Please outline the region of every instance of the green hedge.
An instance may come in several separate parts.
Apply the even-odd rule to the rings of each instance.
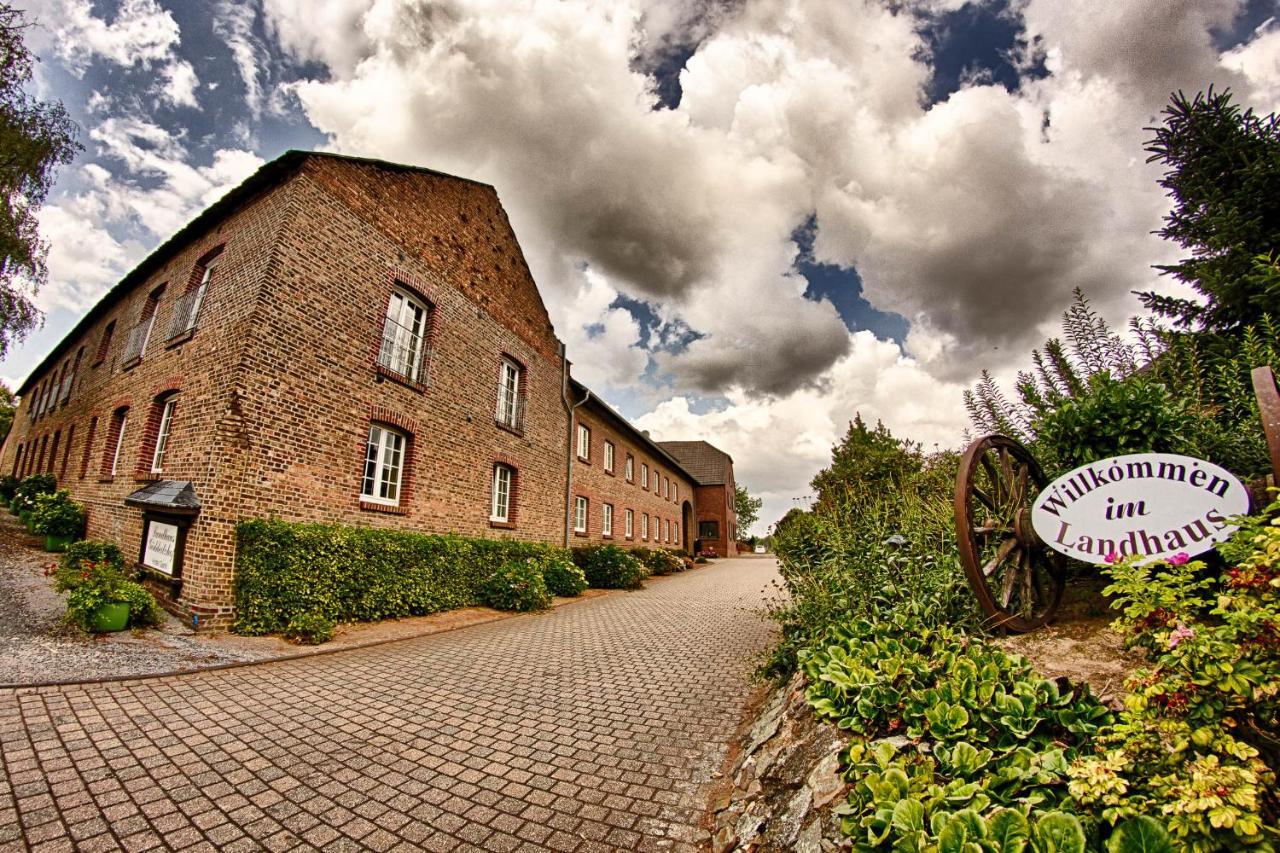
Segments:
[[[565,550],[540,543],[423,534],[331,524],[307,524],[254,520],[239,524],[235,592],[237,633],[260,634],[284,631],[298,615],[319,616],[333,623],[365,621],[420,615],[481,604],[481,587],[497,569],[512,561],[545,556],[567,557]]]

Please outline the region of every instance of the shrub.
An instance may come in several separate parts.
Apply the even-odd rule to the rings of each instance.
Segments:
[[[38,495],[51,493],[56,490],[56,479],[50,474],[34,474],[25,478],[15,487],[12,505],[20,511],[28,511],[34,508],[35,499]]]
[[[67,490],[60,490],[52,493],[38,494],[35,499],[32,512],[35,532],[46,536],[75,538],[83,533],[85,521],[84,507],[71,499],[70,494]]]
[[[582,570],[569,559],[559,555],[550,555],[543,558],[541,562],[542,572],[548,589],[554,596],[569,597],[576,597],[588,588],[588,582]]]
[[[124,602],[130,604],[130,623],[135,627],[159,624],[165,616],[151,593],[140,584],[127,578],[123,570],[124,560],[117,546],[110,543],[94,541],[72,543],[62,557],[55,578],[55,590],[67,593],[67,619],[85,630],[89,630],[90,621],[94,613],[101,605],[112,602]]]
[[[590,586],[594,588],[635,589],[641,587],[648,573],[643,563],[624,549],[616,545],[598,545],[581,547],[573,549],[573,560],[582,570]]]
[[[287,640],[302,645],[319,645],[331,640],[335,631],[335,626],[333,622],[324,616],[314,612],[304,612],[293,615],[284,630],[283,635]]]
[[[481,604],[480,587],[500,565],[531,557],[564,556],[566,552],[553,546],[512,540],[490,540],[328,524],[301,524],[253,519],[239,525],[235,588],[236,608],[235,630],[249,635],[283,631],[295,615],[315,612],[336,624],[420,615]]]
[[[534,556],[509,562],[500,567],[481,585],[480,596],[483,603],[496,609],[523,612],[547,609],[551,605],[552,595],[548,590],[539,559]]]
[[[7,501],[11,501],[21,480],[11,475],[0,475],[0,499]]]
[[[686,567],[684,561],[673,552],[659,548],[657,549],[643,549],[643,553],[636,553],[635,556],[639,558],[651,575],[659,576],[684,571]]]

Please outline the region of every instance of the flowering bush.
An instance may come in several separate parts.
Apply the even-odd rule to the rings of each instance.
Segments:
[[[1149,650],[1151,665],[1134,673],[1119,722],[1098,738],[1097,754],[1081,759],[1071,766],[1071,792],[1081,805],[1098,810],[1109,823],[1138,814],[1160,815],[1178,844],[1196,851],[1269,847],[1280,840],[1275,828],[1278,804],[1274,792],[1280,753],[1280,502],[1244,524],[1222,552],[1235,566],[1218,575],[1182,554],[1163,561],[1120,560],[1108,569],[1113,582],[1107,589],[1123,612],[1115,625],[1133,643]]]
[[[553,595],[564,597],[575,597],[581,594],[589,585],[581,568],[565,557],[558,555],[549,555],[541,559],[541,568],[548,591]]]
[[[129,604],[131,625],[137,627],[157,624],[163,620],[163,613],[151,593],[140,584],[126,578],[123,570],[124,560],[119,550],[114,544],[90,541],[72,544],[64,554],[55,575],[55,590],[67,593],[67,619],[84,630],[90,630],[93,615],[102,605],[115,602]]]
[[[487,605],[500,610],[517,611],[543,610],[550,606],[552,597],[548,590],[538,558],[532,557],[505,563],[488,578],[480,587],[481,600]]]
[[[84,507],[71,499],[69,491],[60,490],[52,493],[38,494],[35,499],[32,512],[35,532],[47,536],[75,538],[84,532],[85,518]]]
[[[34,474],[25,478],[15,487],[11,504],[13,508],[19,512],[28,511],[34,508],[34,503],[37,496],[44,494],[53,493],[56,489],[56,479],[50,474]]]

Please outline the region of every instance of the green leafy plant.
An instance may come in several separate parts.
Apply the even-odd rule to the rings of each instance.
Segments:
[[[301,645],[320,645],[334,638],[335,626],[331,620],[320,614],[312,612],[306,612],[293,615],[283,632],[285,639]]]
[[[159,624],[164,616],[153,595],[140,584],[127,578],[123,570],[124,561],[119,549],[112,543],[89,541],[71,544],[63,555],[55,575],[55,590],[67,593],[67,620],[84,630],[91,630],[93,616],[102,605],[115,602],[129,604],[131,625],[138,627]]]
[[[247,634],[281,633],[296,614],[317,613],[336,624],[420,615],[482,603],[480,588],[498,566],[532,557],[568,557],[564,549],[538,543],[426,534],[332,524],[303,524],[272,520],[252,520],[239,524],[235,585],[236,613],[235,631]]]
[[[574,563],[580,567],[591,587],[602,589],[639,589],[649,574],[643,563],[624,549],[615,545],[597,545],[575,548],[572,552]]]
[[[53,493],[56,489],[56,479],[50,474],[34,474],[22,479],[15,488],[11,506],[20,511],[29,511],[33,509],[36,497],[43,494]]]
[[[66,489],[54,492],[37,495],[32,509],[35,532],[46,536],[74,538],[79,536],[84,532],[85,518],[84,507],[71,499],[70,494]]]
[[[552,595],[563,597],[577,597],[589,586],[585,575],[581,569],[565,556],[557,555],[546,555],[540,561],[541,570],[548,590]]]
[[[17,477],[10,475],[0,475],[0,499],[7,502],[12,500],[20,481]]]
[[[637,548],[632,551],[632,555],[641,561],[651,575],[660,576],[684,571],[686,567],[684,560],[671,551],[660,548],[653,549],[643,548]]]
[[[545,609],[550,606],[552,598],[547,586],[539,559],[534,556],[505,563],[483,582],[480,589],[481,600],[488,606],[501,610],[525,612]]]

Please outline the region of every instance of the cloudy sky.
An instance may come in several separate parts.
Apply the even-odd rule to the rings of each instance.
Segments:
[[[62,100],[83,129],[84,154],[64,172],[41,221],[50,243],[51,280],[37,298],[47,323],[0,366],[0,377],[19,381],[107,288],[181,224],[264,162],[291,148],[320,148],[423,165],[493,183],[505,203],[578,376],[659,438],[705,437],[734,455],[739,480],[765,499],[765,524],[795,504],[856,411],[928,446],[957,446],[966,428],[960,393],[983,367],[1009,377],[1052,330],[1076,286],[1114,321],[1139,311],[1131,290],[1169,287],[1149,267],[1177,255],[1151,233],[1168,207],[1141,147],[1171,91],[1226,87],[1263,113],[1280,108],[1280,0],[360,0],[17,0],[36,23],[27,40],[40,56],[39,94]]]

